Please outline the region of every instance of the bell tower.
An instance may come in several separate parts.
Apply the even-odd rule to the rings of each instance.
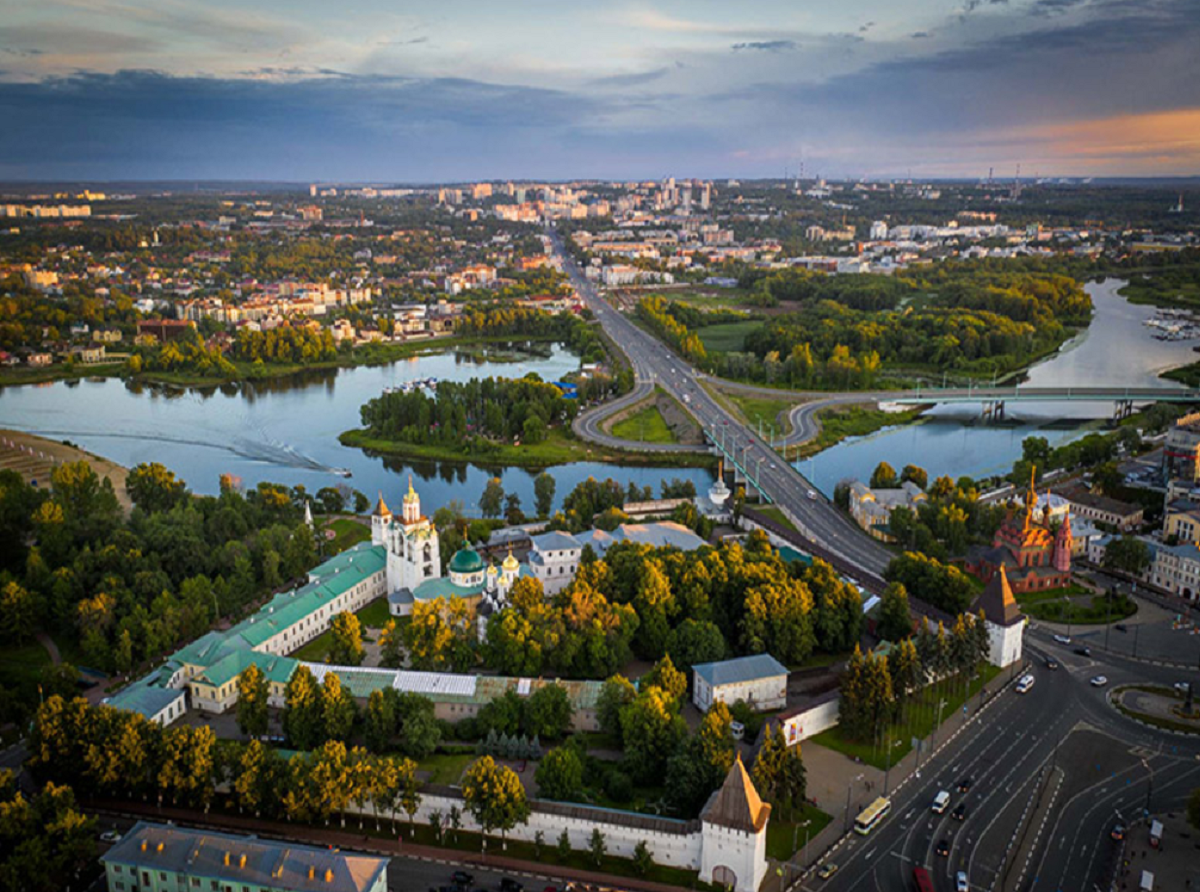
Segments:
[[[380,491],[377,504],[371,518],[372,540],[372,545],[387,545],[387,532],[392,520],[392,514],[385,502]]]

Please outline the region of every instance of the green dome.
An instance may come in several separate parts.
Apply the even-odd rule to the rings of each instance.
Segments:
[[[468,545],[454,554],[449,564],[449,572],[463,574],[470,574],[484,571],[484,562],[478,553]]]

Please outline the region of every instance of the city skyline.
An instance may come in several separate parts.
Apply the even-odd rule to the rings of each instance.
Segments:
[[[228,178],[233,179],[442,181],[491,178],[651,178],[667,175],[764,177],[801,170],[833,177],[878,176],[1012,177],[1018,163],[1026,176],[1185,176],[1200,173],[1200,8],[1183,0],[977,0],[896,4],[861,2],[831,10],[817,4],[748,3],[731,10],[712,3],[635,3],[582,11],[533,2],[501,6],[464,2],[397,11],[379,3],[357,3],[349,10],[259,1],[246,5],[53,0],[33,6],[5,2],[6,27],[0,38],[0,108],[17,124],[0,137],[0,179]]]

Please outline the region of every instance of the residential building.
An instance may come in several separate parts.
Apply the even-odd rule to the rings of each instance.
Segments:
[[[293,842],[278,842],[257,837],[140,821],[101,857],[109,892],[179,892],[184,889],[211,892],[305,892],[318,889],[333,892],[386,892],[389,858],[345,851],[337,848],[310,846]]]
[[[895,508],[903,506],[914,511],[929,498],[913,481],[906,481],[897,488],[871,488],[859,481],[854,481],[850,488],[849,504],[851,515],[860,526],[874,538],[884,542],[896,541],[889,527],[890,515]]]
[[[1187,543],[1200,543],[1200,503],[1189,498],[1180,498],[1167,503],[1164,513],[1163,533],[1168,539],[1174,537],[1178,542]]]
[[[731,705],[740,699],[757,711],[766,711],[783,708],[786,704],[788,668],[768,654],[759,654],[727,660],[694,665],[693,702],[702,711],[707,711],[715,701]]]
[[[888,227],[885,221],[875,221],[870,225],[869,236],[870,240],[875,241],[885,240],[888,235]]]
[[[1142,506],[1122,501],[1093,493],[1082,487],[1073,487],[1060,493],[1070,501],[1072,514],[1127,532],[1140,526],[1143,520],[1144,510]]]
[[[1200,596],[1200,548],[1193,541],[1178,545],[1159,545],[1155,550],[1154,560],[1151,568],[1150,579],[1155,585],[1171,593],[1195,602]]]
[[[1194,412],[1180,417],[1168,432],[1163,449],[1163,464],[1167,479],[1181,479],[1192,483],[1200,482],[1200,412]]]
[[[597,558],[603,558],[610,546],[618,542],[631,541],[653,547],[673,547],[683,551],[695,550],[704,544],[704,540],[682,525],[671,521],[643,524],[622,524],[611,533],[596,529],[577,534],[554,531],[531,537],[532,549],[528,558],[528,565],[533,576],[541,581],[547,597],[557,594],[573,581],[584,547],[590,545]]]

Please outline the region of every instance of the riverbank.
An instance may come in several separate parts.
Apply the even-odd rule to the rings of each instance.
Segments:
[[[363,449],[367,453],[411,459],[477,464],[487,466],[515,466],[527,468],[539,468],[582,461],[651,466],[708,468],[716,466],[713,457],[704,452],[643,452],[614,449],[582,441],[556,430],[549,431],[545,440],[537,444],[502,444],[485,452],[468,450],[464,447],[438,446],[406,443],[374,437],[366,429],[344,431],[337,439],[343,445]]]
[[[48,488],[50,484],[50,475],[54,466],[68,462],[86,461],[98,476],[111,482],[118,501],[126,514],[133,508],[126,489],[128,469],[105,458],[92,454],[72,445],[16,430],[0,429],[0,469],[11,469],[20,474],[27,483],[34,483],[41,488]]]
[[[211,387],[283,378],[324,370],[328,371],[365,366],[377,366],[460,348],[473,348],[468,357],[475,361],[516,363],[526,360],[525,352],[511,349],[495,351],[494,355],[484,349],[488,344],[553,343],[561,341],[559,336],[521,336],[504,335],[479,337],[445,337],[393,344],[376,343],[359,347],[332,360],[308,363],[257,363],[230,360],[237,373],[230,376],[203,375],[187,371],[165,371],[159,370],[131,373],[124,362],[83,365],[63,363],[39,368],[0,369],[0,387],[25,385],[93,378],[116,377],[143,384],[157,384],[184,387]]]
[[[786,457],[796,460],[810,458],[848,438],[865,436],[890,427],[901,427],[917,423],[929,406],[919,406],[901,411],[892,412],[877,408],[871,409],[856,405],[832,406],[818,411],[814,417],[821,427],[816,436],[788,451]]]

